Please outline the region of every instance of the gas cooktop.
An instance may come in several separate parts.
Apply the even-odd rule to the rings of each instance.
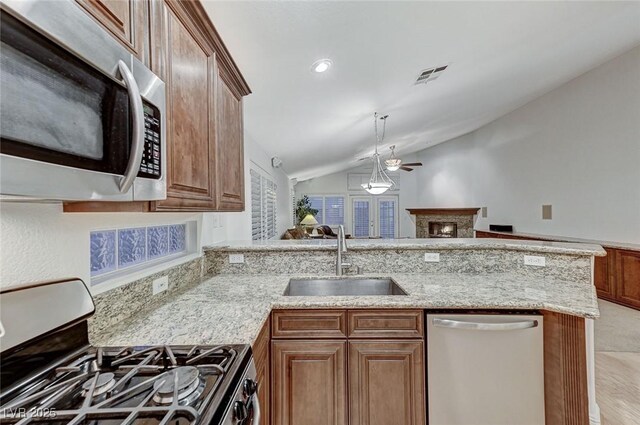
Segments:
[[[258,408],[254,403],[257,386],[250,347],[245,345],[193,346],[175,346],[93,347],[88,344],[86,320],[79,320],[61,328],[48,331],[6,350],[3,336],[2,367],[2,389],[0,393],[0,422],[24,424],[34,422],[82,424],[255,424],[249,412]],[[17,330],[14,317],[9,317],[2,311],[2,321],[8,333]],[[12,309],[13,301],[19,301],[10,293],[2,293],[2,310]],[[47,292],[56,291],[56,286],[43,287]],[[44,291],[41,286],[31,292]],[[8,345],[14,344],[9,336]]]

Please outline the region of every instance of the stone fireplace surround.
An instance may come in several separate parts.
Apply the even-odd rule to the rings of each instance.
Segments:
[[[473,230],[475,217],[480,208],[423,208],[407,209],[409,213],[416,216],[416,238],[429,238],[429,222],[447,223],[451,222],[457,224],[457,238],[474,238]]]

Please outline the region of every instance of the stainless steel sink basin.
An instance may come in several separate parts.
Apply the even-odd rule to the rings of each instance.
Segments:
[[[394,280],[389,278],[367,278],[363,279],[353,278],[340,278],[338,279],[291,279],[284,293],[285,296],[372,296],[407,295],[405,291],[400,288]]]

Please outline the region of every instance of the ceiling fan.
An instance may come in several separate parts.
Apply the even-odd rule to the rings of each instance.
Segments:
[[[403,164],[401,159],[397,158],[394,151],[395,145],[390,146],[391,154],[390,158],[384,161],[387,171],[395,171],[399,169],[406,171],[413,171],[413,167],[423,166],[421,162],[409,163],[405,163]]]

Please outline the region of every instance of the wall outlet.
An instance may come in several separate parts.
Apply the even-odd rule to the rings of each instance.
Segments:
[[[440,254],[438,253],[425,253],[424,258],[426,263],[427,262],[439,262],[440,260]]]
[[[481,214],[482,218],[487,218],[488,216],[488,207],[482,207],[481,210]]]
[[[232,264],[241,264],[245,262],[243,254],[229,254],[229,263]]]
[[[545,220],[551,220],[552,218],[552,205],[542,205],[542,219]]]
[[[155,295],[162,292],[166,291],[168,289],[168,285],[169,281],[168,276],[164,276],[162,277],[154,280],[153,283],[153,287],[152,294]]]
[[[524,264],[527,265],[533,266],[544,267],[546,266],[546,260],[544,256],[535,256],[525,255],[524,258]]]

